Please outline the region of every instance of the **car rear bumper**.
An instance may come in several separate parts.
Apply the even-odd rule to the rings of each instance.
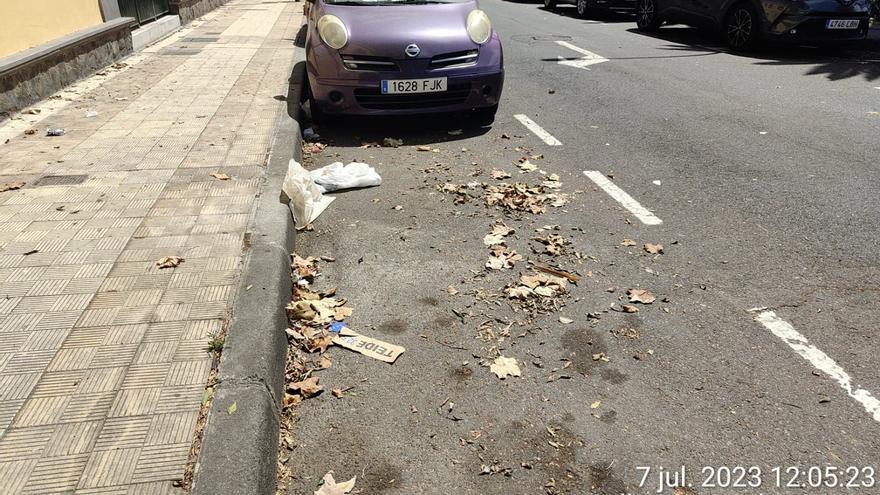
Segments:
[[[427,113],[454,112],[468,111],[498,105],[503,88],[504,74],[503,70],[495,73],[463,75],[448,75],[447,91],[439,93],[401,94],[382,95],[380,87],[382,79],[399,79],[411,77],[391,77],[387,76],[363,77],[356,80],[322,79],[309,74],[313,100],[321,106],[323,112],[329,114],[374,115],[403,115]],[[426,74],[420,77],[438,77],[438,74]]]
[[[768,34],[772,41],[800,43],[809,42],[827,42],[860,40],[866,38],[869,27],[869,20],[866,14],[857,15],[837,14],[820,14],[818,15],[782,15],[771,25]],[[857,29],[826,29],[827,21],[834,19],[850,19],[860,21]]]

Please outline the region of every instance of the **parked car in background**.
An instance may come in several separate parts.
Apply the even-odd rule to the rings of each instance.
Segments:
[[[469,112],[480,125],[493,123],[502,92],[504,79],[502,44],[489,19],[474,0],[310,0],[306,53],[311,112],[315,119],[330,115],[395,115],[446,112]]]
[[[664,22],[685,24],[721,30],[728,45],[735,50],[747,50],[755,48],[761,41],[807,43],[860,40],[866,37],[869,27],[869,5],[867,0],[638,0],[636,12],[638,29],[645,31],[655,31]]]
[[[550,9],[554,9],[559,5],[564,4],[575,5],[578,16],[582,18],[587,16],[588,12],[596,10],[625,11],[635,11],[637,0],[543,0],[545,8]]]

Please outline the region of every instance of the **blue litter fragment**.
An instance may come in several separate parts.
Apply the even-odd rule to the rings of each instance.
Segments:
[[[330,326],[330,331],[334,333],[339,333],[346,327],[345,323],[341,322],[333,322]]]

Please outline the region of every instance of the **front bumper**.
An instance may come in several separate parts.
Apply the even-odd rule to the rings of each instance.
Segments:
[[[500,42],[496,37],[479,49],[479,55],[474,65],[443,68],[432,68],[430,57],[403,60],[395,59],[392,70],[350,70],[343,65],[341,54],[317,42],[307,48],[307,69],[313,102],[326,114],[383,115],[409,115],[414,114],[469,111],[498,105],[502,94],[504,81],[503,56]],[[440,93],[402,94],[381,94],[382,80],[421,79],[447,77],[447,91]]]
[[[869,19],[866,15],[828,14],[804,15],[787,15],[783,14],[770,27],[768,34],[772,41],[797,43],[814,42],[854,41],[866,38],[869,27]],[[833,19],[848,19],[859,20],[858,29],[826,29],[827,21]]]
[[[323,112],[331,114],[382,115],[402,115],[426,113],[453,112],[467,111],[498,105],[503,88],[504,71],[492,74],[448,76],[447,91],[439,93],[401,94],[382,95],[380,87],[382,79],[400,79],[440,77],[436,74],[427,74],[416,76],[382,76],[364,77],[354,81],[315,78],[309,74],[313,100],[321,106]]]

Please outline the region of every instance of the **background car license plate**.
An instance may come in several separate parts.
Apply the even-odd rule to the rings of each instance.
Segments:
[[[855,19],[845,20],[836,19],[832,19],[827,21],[826,26],[827,29],[857,29],[859,26],[859,20]]]
[[[382,94],[420,93],[424,93],[443,92],[447,90],[447,77],[440,78],[419,79],[403,80],[383,80],[381,84]]]

